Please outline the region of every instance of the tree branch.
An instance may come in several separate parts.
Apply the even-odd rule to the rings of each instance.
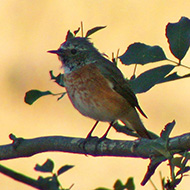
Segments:
[[[41,189],[40,185],[38,181],[39,180],[36,180],[22,174],[8,168],[4,166],[0,165],[0,172],[6,175],[7,176],[11,177],[13,179],[23,183],[29,185],[38,189]]]
[[[164,146],[162,139],[160,138],[154,140],[144,139],[137,140],[133,141],[115,140],[105,139],[104,141],[100,142],[98,138],[93,138],[86,142],[84,138],[76,138],[60,136],[53,136],[41,137],[32,139],[28,139],[18,138],[11,136],[13,142],[12,144],[4,145],[0,146],[0,160],[4,160],[22,157],[28,157],[42,152],[55,151],[74,153],[81,154],[86,154],[94,156],[104,156],[127,157],[139,157],[145,159],[158,156],[164,156],[154,148],[155,143],[158,143]],[[168,151],[172,151],[173,153],[177,153],[185,151],[190,150],[190,133],[188,133],[183,135],[172,138],[169,139],[168,146]],[[85,141],[85,147],[83,145]]]
[[[161,154],[164,152],[170,152],[169,155],[186,151],[190,149],[190,133],[188,133],[183,135],[169,139],[166,147],[166,143],[163,138],[159,138],[152,140],[147,139],[143,139],[132,141],[114,140],[106,139],[102,141],[98,138],[92,138],[87,141],[85,139],[59,136],[52,136],[42,137],[31,139],[16,138],[12,133],[9,138],[14,141],[12,144],[4,145],[0,146],[0,160],[4,160],[22,157],[29,157],[38,153],[50,151],[57,151],[74,153],[81,154],[88,154],[94,156],[101,156],[134,157],[138,157],[146,159],[150,158],[151,161],[145,176],[141,184],[145,185],[155,171],[158,165],[163,161],[168,160],[167,154]],[[0,172],[16,180],[42,190],[45,189],[59,189],[57,181],[53,184],[51,180],[40,178],[36,180],[14,171],[1,165],[0,166]]]

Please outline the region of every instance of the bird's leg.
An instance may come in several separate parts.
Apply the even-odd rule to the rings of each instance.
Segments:
[[[96,122],[93,127],[88,134],[86,138],[87,139],[92,138],[92,133],[96,127],[99,121],[96,121]]]
[[[115,121],[112,121],[109,126],[105,133],[100,139],[101,141],[105,139],[106,139],[107,135]]]
[[[85,145],[86,145],[86,143],[92,138],[96,138],[92,136],[92,133],[96,127],[99,121],[96,121],[96,122],[90,131],[87,136],[79,145],[81,147],[82,147],[85,152],[86,152]],[[86,155],[88,154],[85,153],[85,154]]]
[[[98,147],[99,143],[100,143],[106,139],[107,135],[115,121],[112,121],[109,126],[104,135],[100,138],[99,139],[96,145],[95,150],[95,154],[98,150]]]

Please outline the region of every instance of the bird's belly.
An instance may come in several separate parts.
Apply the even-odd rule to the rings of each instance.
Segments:
[[[69,74],[65,74],[65,85],[70,99],[73,105],[80,113],[93,119],[102,121],[106,121],[110,122],[118,119],[126,110],[124,109],[127,102],[125,99],[112,89],[111,85],[100,73],[96,68],[92,70],[86,66],[82,68],[80,72],[75,73],[75,71]]]
[[[88,117],[92,118],[96,120],[107,121],[111,121],[112,119],[113,118],[109,116],[111,115],[105,114],[105,106],[104,108],[102,104],[98,99],[98,98],[88,91],[85,90],[80,92],[76,90],[72,93],[71,94],[68,90],[69,97],[75,108],[82,114]],[[93,95],[93,99],[92,97]]]

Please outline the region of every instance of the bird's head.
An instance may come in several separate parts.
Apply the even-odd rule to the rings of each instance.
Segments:
[[[62,63],[65,72],[70,72],[79,68],[83,66],[88,64],[93,63],[97,60],[99,56],[102,56],[94,47],[92,43],[90,43],[88,39],[84,37],[75,37],[67,40],[63,43],[61,45],[57,50],[53,50],[47,51],[50,53],[57,54],[59,58],[59,59]]]

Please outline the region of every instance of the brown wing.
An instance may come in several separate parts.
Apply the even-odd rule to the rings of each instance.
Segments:
[[[112,82],[114,90],[126,99],[131,105],[131,106],[136,107],[143,116],[147,118],[146,114],[145,114],[141,108],[138,103],[138,101],[128,82],[123,76],[123,75],[119,69],[115,65],[115,64],[108,60],[103,57],[102,58],[102,59],[97,61],[96,65],[100,70],[102,74],[103,75],[111,82]]]

